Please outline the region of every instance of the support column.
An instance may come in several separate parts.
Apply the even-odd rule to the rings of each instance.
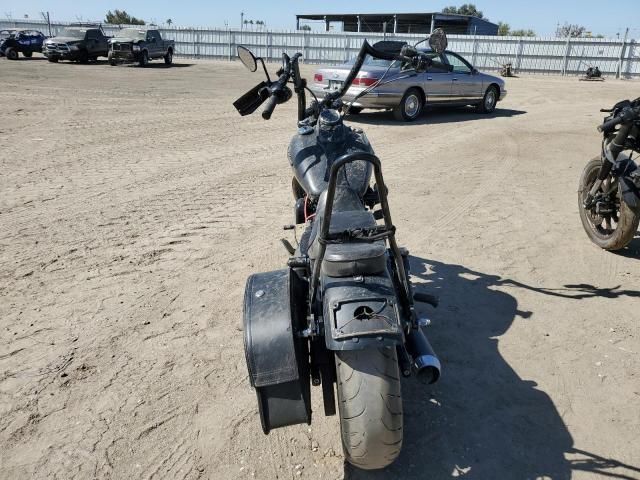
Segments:
[[[435,28],[435,14],[433,14],[431,20],[430,33],[433,33],[433,31]]]
[[[619,79],[621,75],[625,49],[629,31],[629,28],[627,28],[624,37],[621,47],[617,69],[616,74],[616,79]]]
[[[570,48],[571,50],[571,45],[570,41],[572,36],[568,36],[570,37],[567,37],[566,46],[565,52],[563,60],[562,75],[564,76],[566,75],[569,58]]]
[[[523,50],[523,41],[522,37],[519,38],[516,56],[515,67],[514,71],[518,74],[520,70],[522,58]]]
[[[300,21],[299,17],[296,17],[296,30],[300,30]]]
[[[397,15],[394,15],[394,20],[393,31],[394,35],[397,34]]]
[[[328,32],[329,30],[330,24],[329,19],[328,21],[326,16],[324,17],[325,23],[325,31]]]
[[[361,32],[361,19],[359,14],[357,17],[357,31],[360,32]]]

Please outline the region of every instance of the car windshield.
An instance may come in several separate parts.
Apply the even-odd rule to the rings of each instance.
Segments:
[[[84,38],[86,33],[86,29],[79,29],[65,28],[56,36],[63,37],[68,37],[82,39]]]
[[[17,31],[3,30],[1,31],[0,32],[0,38],[8,38],[15,34],[16,32]]]
[[[114,38],[129,38],[138,39],[142,40],[146,38],[146,31],[144,30],[132,28],[126,28],[119,31],[115,34]]]

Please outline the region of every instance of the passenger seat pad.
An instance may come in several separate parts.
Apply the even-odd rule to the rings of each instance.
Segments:
[[[323,274],[334,277],[343,277],[357,275],[371,275],[383,272],[386,267],[386,260],[385,256],[386,246],[384,241],[380,240],[371,243],[363,242],[355,242],[327,244],[322,268]],[[349,211],[333,212],[331,219],[330,233],[337,233],[356,228],[370,228],[376,226],[376,222],[370,211],[361,210],[359,211]],[[311,258],[316,259],[319,252],[319,242],[314,240],[309,253]]]

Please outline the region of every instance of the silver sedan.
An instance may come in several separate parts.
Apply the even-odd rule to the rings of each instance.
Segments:
[[[391,62],[368,57],[351,87],[343,98],[344,103],[350,104],[350,112],[359,113],[363,108],[384,109],[392,109],[397,119],[405,121],[416,120],[426,105],[474,105],[479,112],[490,113],[495,109],[497,102],[506,96],[505,81],[498,77],[480,72],[458,54],[446,51],[440,55],[430,50],[421,50],[431,56],[433,60],[453,66],[453,72],[432,66],[423,73],[417,73],[411,69],[406,69],[398,62]],[[342,88],[343,83],[353,64],[352,61],[336,66],[320,67],[315,73],[314,78],[309,87],[319,98],[329,91]],[[356,99],[359,94],[373,86],[371,91]],[[377,86],[376,84],[384,75],[384,79]]]

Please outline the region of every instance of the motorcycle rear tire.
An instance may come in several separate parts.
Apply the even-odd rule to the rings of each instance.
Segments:
[[[374,470],[386,467],[396,459],[402,447],[403,431],[403,415],[399,368],[395,348],[378,348],[361,350],[335,352],[336,364],[336,379],[342,441],[345,458],[349,463],[360,469]]]
[[[640,220],[640,212],[636,212],[629,207],[624,201],[620,201],[619,221],[617,223],[617,227],[611,234],[605,235],[595,229],[588,217],[588,215],[583,206],[583,202],[584,198],[591,188],[603,162],[599,156],[591,160],[585,167],[581,176],[580,181],[578,195],[578,206],[581,220],[585,231],[592,242],[601,248],[612,251],[619,250],[623,248],[630,243],[637,231]]]

